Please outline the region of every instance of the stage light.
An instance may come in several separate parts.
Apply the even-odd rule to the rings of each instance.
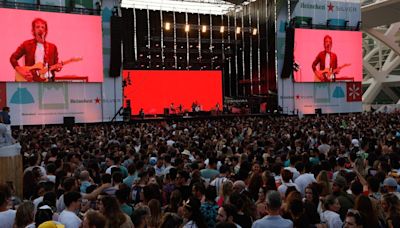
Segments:
[[[257,35],[257,29],[255,28],[253,28],[252,33],[252,35]]]
[[[191,25],[187,24],[185,26],[185,32],[189,32],[190,28],[190,26]]]
[[[241,33],[241,28],[239,27],[236,28],[236,33],[239,34]]]
[[[224,33],[224,26],[221,26],[220,28],[220,32],[223,33]]]
[[[165,30],[170,30],[170,24],[171,23],[167,22],[165,24]]]
[[[202,27],[202,31],[204,34],[207,30],[207,27],[208,26],[204,25]]]

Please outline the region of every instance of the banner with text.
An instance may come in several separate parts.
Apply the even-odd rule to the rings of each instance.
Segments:
[[[99,83],[41,83],[7,83],[6,95],[7,103],[11,110],[11,114],[12,118],[11,125],[23,125],[56,124],[63,123],[63,117],[75,117],[75,122],[79,123],[90,122],[102,122],[102,113],[101,84]]]

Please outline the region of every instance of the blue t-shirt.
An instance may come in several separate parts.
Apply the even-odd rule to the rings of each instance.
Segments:
[[[209,203],[210,202],[206,202],[202,204],[201,205],[200,210],[206,222],[208,227],[211,228],[215,227],[216,223],[217,212],[218,210],[218,205]]]
[[[2,119],[4,124],[11,124],[10,118],[10,114],[9,116],[8,112],[1,111],[0,114],[0,115]]]

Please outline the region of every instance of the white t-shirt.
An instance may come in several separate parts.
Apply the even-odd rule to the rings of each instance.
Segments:
[[[343,223],[340,218],[340,216],[338,213],[328,210],[325,211],[320,214],[320,216],[321,222],[327,224],[329,228],[342,228]]]
[[[37,198],[33,201],[34,207],[35,205],[35,209],[36,211],[38,206],[42,201],[43,203],[43,196]]]
[[[0,227],[3,228],[13,228],[14,220],[15,220],[16,212],[15,210],[6,210],[8,211],[0,212]]]
[[[292,181],[293,179],[293,181],[297,179],[296,178],[300,176],[300,174],[297,170],[296,168],[292,167],[286,167],[283,169],[291,171],[293,175]]]
[[[76,214],[72,212],[67,210],[63,210],[59,217],[58,221],[60,222],[60,223],[65,225],[65,228],[79,228],[82,222],[82,221]]]
[[[307,173],[303,173],[305,174],[301,174],[297,179],[296,177],[295,183],[299,188],[301,194],[304,198],[305,192],[305,188],[311,183],[316,182],[316,180],[313,174]]]
[[[191,220],[187,222],[183,227],[184,228],[198,228],[198,227],[194,221]]]
[[[294,186],[297,190],[298,191],[300,192],[299,188],[296,184],[291,182],[287,183],[283,182],[278,188],[279,189],[277,189],[279,193],[280,193],[282,198],[284,198],[288,187]]]
[[[44,61],[44,45],[41,43],[37,42],[37,44],[35,52],[35,63],[41,62],[42,64]]]

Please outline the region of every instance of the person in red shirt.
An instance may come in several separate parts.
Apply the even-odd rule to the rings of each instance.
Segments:
[[[24,41],[10,57],[10,61],[12,66],[16,71],[19,76],[16,76],[16,81],[27,81],[31,82],[54,81],[55,71],[60,71],[63,64],[58,62],[58,53],[56,45],[52,43],[46,41],[46,37],[48,33],[48,26],[46,21],[40,18],[37,18],[32,21],[32,34],[34,38],[29,40]],[[52,70],[41,77],[37,70],[27,69],[27,67],[32,66],[39,63],[44,65],[42,66],[51,68]],[[19,66],[18,60],[24,56],[25,58],[25,66]]]

